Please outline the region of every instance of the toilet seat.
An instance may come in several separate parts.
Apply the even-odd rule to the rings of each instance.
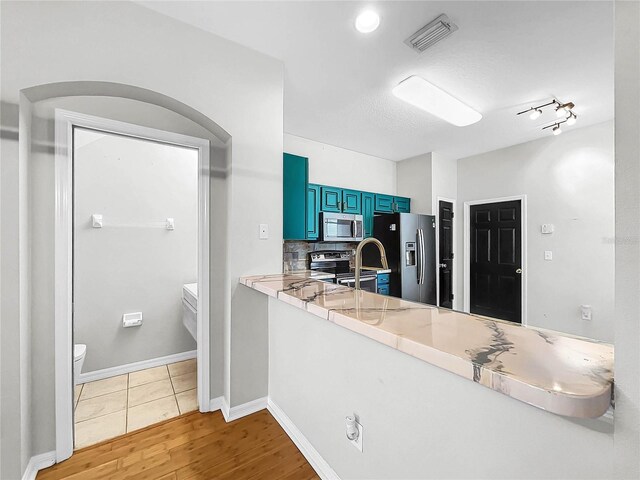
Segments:
[[[84,357],[86,353],[86,345],[84,344],[75,344],[74,347],[74,361],[77,361]]]

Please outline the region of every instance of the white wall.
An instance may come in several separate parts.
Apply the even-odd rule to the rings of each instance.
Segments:
[[[342,479],[389,479],[410,478],[433,479],[459,478],[472,479],[598,479],[611,478],[614,445],[613,428],[602,420],[577,421],[558,416],[516,400],[393,349],[280,301],[269,297],[270,380],[269,393],[271,400],[280,407]],[[349,443],[345,435],[345,415],[357,414],[364,429],[362,454]]]
[[[240,396],[257,398],[266,394],[266,344],[266,335],[246,334],[245,320],[235,314],[232,297],[242,301],[235,293],[238,275],[279,271],[282,263],[282,211],[272,206],[281,204],[282,188],[281,176],[283,107],[283,65],[276,60],[128,2],[1,2],[1,99],[5,104],[18,105],[22,90],[28,102],[64,95],[133,95],[136,99],[157,102],[208,127],[213,122],[230,135],[233,147],[228,166],[212,174],[225,176],[228,187],[228,207],[216,220],[228,247],[210,251],[227,267],[222,277],[212,276],[212,297],[221,291],[218,313],[212,318],[212,332],[219,330],[224,349],[224,381],[219,386],[233,406]],[[38,324],[31,336],[33,371],[39,374],[31,380],[40,389],[31,410],[33,447],[20,448],[18,443],[3,444],[3,458],[25,458],[54,449],[53,384],[53,332],[51,299],[53,294],[50,288],[38,307]],[[5,159],[3,150],[2,203],[2,233],[25,204],[18,201],[19,189],[4,187],[19,184],[17,151],[8,148],[9,158]],[[24,264],[2,242],[2,285],[19,285],[18,271]],[[3,329],[18,331],[27,315],[10,304],[6,311],[3,300]],[[36,218],[40,235],[27,239],[45,243],[52,238],[53,217]],[[269,223],[271,235],[267,241],[258,239],[259,223]],[[19,413],[9,404],[2,403],[3,418],[14,418]],[[51,271],[53,258],[49,255],[41,258],[39,267]],[[48,198],[49,206],[41,205],[38,211],[49,216],[53,210],[53,198]],[[22,476],[13,463],[6,476],[12,478]],[[19,375],[21,369],[6,370],[3,362],[1,375]],[[238,345],[242,346],[232,359],[231,350]],[[49,85],[54,82],[74,82],[65,84]],[[225,215],[229,220],[229,229],[225,224]],[[32,188],[40,181],[34,178]]]
[[[88,372],[188,351],[196,349],[196,343],[182,323],[182,286],[197,281],[198,215],[198,153],[195,149],[75,128],[74,143],[74,342],[87,344],[87,351],[83,371]],[[143,313],[143,326],[134,328],[122,328],[122,314],[138,311]],[[103,215],[103,229],[93,228],[91,218],[94,213]],[[170,216],[175,222],[175,229],[170,231],[163,228],[163,221]]]
[[[432,153],[426,153],[426,154],[406,159],[396,163],[397,169],[397,195],[411,198],[411,212],[421,214],[432,214]]]
[[[377,193],[396,194],[396,162],[373,156],[364,154],[285,133],[284,138],[284,151],[292,154],[309,157],[309,183],[334,186]]]
[[[616,209],[615,318],[615,393],[616,404],[615,465],[615,478],[624,479],[640,478],[640,326],[638,320],[640,313],[640,88],[640,2],[616,1],[615,72],[615,104],[616,196],[615,205]]]
[[[455,268],[458,300],[463,299],[463,221],[463,202],[527,194],[527,324],[612,342],[614,330],[614,189],[613,122],[567,131],[559,136],[552,136],[480,155],[458,160],[458,220],[455,225],[457,242]],[[594,318],[589,322],[580,320],[580,304],[592,305]],[[556,226],[553,234],[543,235],[539,229],[544,222]],[[553,261],[544,261],[545,250],[553,251]]]

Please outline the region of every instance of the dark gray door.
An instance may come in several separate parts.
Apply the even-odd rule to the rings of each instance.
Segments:
[[[439,300],[439,306],[447,308],[452,308],[453,292],[452,271],[453,273],[453,253],[452,249],[453,239],[453,221],[454,215],[452,202],[440,201],[438,214],[439,222]]]
[[[470,312],[505,320],[521,323],[521,283],[522,279],[521,246],[521,201],[518,200],[470,206]]]

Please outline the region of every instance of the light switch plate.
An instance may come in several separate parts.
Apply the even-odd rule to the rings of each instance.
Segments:
[[[260,224],[259,227],[259,238],[262,239],[268,239],[269,235],[268,226],[268,224]]]
[[[545,234],[549,234],[553,233],[554,229],[554,225],[552,224],[542,224],[541,227],[541,233]]]

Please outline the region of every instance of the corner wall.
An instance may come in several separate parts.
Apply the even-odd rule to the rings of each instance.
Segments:
[[[44,98],[54,97],[61,88],[46,85],[58,82],[110,82],[155,92],[171,100],[174,108],[190,107],[231,134],[234,144],[229,164],[213,171],[213,175],[228,175],[228,207],[212,224],[213,234],[224,238],[229,250],[211,250],[211,258],[226,264],[226,273],[212,272],[212,302],[218,292],[220,313],[212,317],[212,334],[224,345],[223,360],[211,365],[213,371],[220,368],[219,392],[225,391],[230,404],[235,404],[235,398],[258,398],[266,394],[266,381],[256,381],[266,374],[267,355],[256,356],[250,347],[267,345],[266,334],[258,335],[243,327],[244,318],[231,303],[239,275],[279,271],[282,263],[282,211],[271,207],[281,203],[282,185],[281,176],[283,108],[283,67],[281,62],[129,2],[21,2],[5,1],[0,4],[2,70],[0,76],[2,104],[18,106],[21,91],[38,86],[34,91]],[[49,451],[55,449],[53,404],[52,325],[46,328],[32,330],[33,371],[48,380],[40,384],[35,377],[30,381],[41,389],[31,407],[33,446],[21,448],[19,442],[2,440],[3,464]],[[18,202],[18,151],[10,147],[2,160],[2,235],[10,235],[8,228],[24,206]],[[9,244],[2,243],[2,288],[13,285],[7,298],[15,298],[22,261],[7,248],[17,240],[14,233]],[[5,348],[5,331],[17,332],[27,315],[14,309],[2,314],[2,358],[15,350]],[[2,419],[14,419],[20,414],[13,404],[2,402]],[[2,362],[2,379],[11,379],[21,368]],[[259,223],[270,224],[270,240],[258,240]],[[22,472],[11,462],[5,478],[19,478]],[[35,217],[37,225],[51,225],[52,219]],[[43,306],[41,321],[53,314],[51,308]],[[212,190],[212,202],[218,198]],[[44,301],[53,297],[50,291]],[[83,95],[81,89],[73,94]]]

